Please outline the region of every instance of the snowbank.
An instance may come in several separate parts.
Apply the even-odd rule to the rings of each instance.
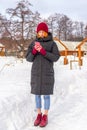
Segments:
[[[30,94],[30,79],[31,63],[29,63],[24,59],[23,63],[19,60],[13,57],[0,57],[0,130],[26,130],[41,129],[41,128],[33,126],[33,121],[36,115],[36,112],[34,100],[34,95]],[[49,112],[49,124],[43,129],[48,130],[54,130],[52,129],[59,130],[83,130],[81,129],[87,130],[87,101],[87,60],[85,57],[84,61],[84,65],[83,65],[80,70],[77,65],[73,65],[73,70],[70,70],[69,64],[64,66],[62,63],[63,59],[62,60],[62,56],[59,61],[54,64],[55,74],[55,80],[54,95],[51,96],[51,108]]]

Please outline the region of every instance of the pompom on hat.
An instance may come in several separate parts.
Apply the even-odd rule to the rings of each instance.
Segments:
[[[38,24],[36,31],[37,33],[42,30],[42,31],[46,31],[44,32],[48,33],[48,27],[46,23],[44,22],[42,22]]]

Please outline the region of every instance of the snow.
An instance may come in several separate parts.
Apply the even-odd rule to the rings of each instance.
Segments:
[[[87,130],[87,57],[83,57],[83,65],[80,69],[77,63],[73,63],[73,68],[74,69],[70,70],[70,65],[63,65],[63,57],[61,57],[58,62],[57,61],[54,65],[55,73],[55,80],[54,95],[51,96],[51,107],[49,111],[49,121],[48,125],[43,129],[46,130],[54,130],[52,129],[59,130]],[[30,93],[30,74],[32,63],[27,62],[24,58],[23,63],[18,59],[14,57],[0,57],[0,130],[31,130],[36,129],[40,130],[42,128],[38,127],[40,126],[36,127],[33,126],[33,122],[37,113],[36,112],[34,97],[35,96]],[[72,59],[74,57],[68,57],[69,59],[71,58]]]
[[[4,47],[5,46],[1,43],[0,42],[0,47]]]

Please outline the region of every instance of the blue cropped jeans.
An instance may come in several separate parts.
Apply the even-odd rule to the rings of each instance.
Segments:
[[[50,95],[43,95],[44,103],[44,108],[45,110],[49,110],[50,106]],[[37,109],[40,108],[40,110],[42,106],[41,95],[35,95],[36,107]]]

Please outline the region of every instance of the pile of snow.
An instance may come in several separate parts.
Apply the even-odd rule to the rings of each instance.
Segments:
[[[74,69],[70,70],[70,65],[63,65],[63,57],[61,57],[58,62],[57,61],[54,65],[55,73],[55,78],[54,95],[51,96],[51,107],[49,111],[49,124],[43,129],[48,130],[54,130],[52,129],[59,130],[87,130],[87,79],[87,57],[84,57],[83,62],[83,66],[79,69],[78,65],[77,64],[73,64],[73,68]],[[0,130],[26,130],[41,129],[41,128],[33,126],[33,122],[35,118],[36,114],[35,104],[34,100],[34,96],[30,92],[30,74],[32,63],[27,62],[24,58],[23,63],[18,59],[14,57],[0,57]]]

